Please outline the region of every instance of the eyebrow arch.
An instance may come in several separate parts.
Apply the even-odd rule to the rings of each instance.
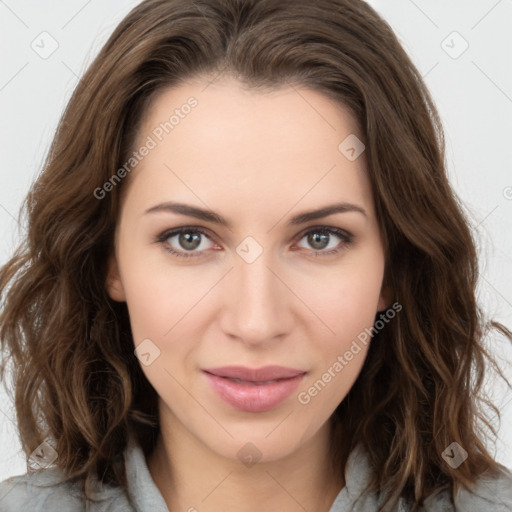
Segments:
[[[145,214],[165,211],[184,215],[227,227],[231,230],[231,223],[222,216],[212,211],[181,203],[171,202],[165,202],[154,206],[146,210]],[[358,212],[367,217],[366,211],[360,206],[350,203],[343,202],[330,205],[314,210],[301,213],[292,217],[288,224],[293,225],[298,225],[325,217],[337,213],[354,212]]]

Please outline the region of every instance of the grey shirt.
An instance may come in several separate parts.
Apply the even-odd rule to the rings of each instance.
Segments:
[[[140,447],[132,441],[128,446],[124,454],[127,477],[127,493],[119,488],[98,484],[94,491],[94,501],[86,500],[77,483],[64,482],[62,471],[54,468],[41,470],[10,478],[0,483],[0,512],[170,512],[152,478],[146,463],[145,457]],[[430,497],[425,503],[424,512],[508,512],[512,511],[512,473],[504,471],[499,479],[481,479],[478,486],[472,492],[460,490],[456,497],[456,509],[451,505],[447,491],[438,492]],[[370,476],[368,459],[364,451],[359,447],[350,454],[345,473],[346,485],[339,493],[331,507],[329,512],[375,512],[382,499],[378,496],[362,492]],[[197,503],[191,503],[187,512],[201,512],[201,502],[198,497]],[[398,512],[405,512],[410,509],[402,499],[394,510]]]

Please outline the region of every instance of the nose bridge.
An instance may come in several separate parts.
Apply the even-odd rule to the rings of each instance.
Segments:
[[[257,343],[264,341],[268,341],[285,332],[290,326],[289,321],[291,317],[290,300],[284,286],[273,272],[280,274],[274,267],[276,266],[270,250],[259,250],[259,255],[254,251],[258,248],[249,241],[249,245],[240,244],[237,250],[238,254],[231,276],[231,290],[229,299],[225,305],[228,309],[227,316],[229,322],[225,326],[226,330],[247,342]]]

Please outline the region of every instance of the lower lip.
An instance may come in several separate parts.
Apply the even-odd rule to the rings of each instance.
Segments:
[[[208,378],[213,388],[222,399],[234,408],[247,412],[261,412],[269,410],[275,407],[285,400],[298,386],[305,374],[301,374],[291,378],[278,380],[268,384],[253,384],[236,381],[204,372]]]

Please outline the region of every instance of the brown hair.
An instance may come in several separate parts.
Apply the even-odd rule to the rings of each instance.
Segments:
[[[359,378],[333,415],[333,462],[342,470],[349,452],[361,441],[375,470],[372,487],[409,498],[418,504],[435,490],[473,484],[482,473],[500,468],[483,446],[488,429],[496,435],[481,406],[488,402],[480,396],[487,354],[482,342],[491,326],[512,339],[512,333],[499,323],[486,323],[474,297],[478,267],[474,241],[463,211],[446,178],[442,127],[435,106],[419,74],[387,23],[365,2],[353,0],[193,0],[145,0],[121,22],[80,81],[62,117],[41,174],[27,196],[28,229],[24,241],[0,273],[3,310],[0,319],[0,336],[6,359],[12,362],[17,418],[23,447],[28,455],[48,436],[53,439],[59,456],[56,464],[71,478],[98,476],[102,481],[124,486],[122,454],[130,429],[134,429],[147,454],[153,448],[158,430],[156,396],[135,358],[126,304],[111,301],[105,288],[107,258],[111,253],[123,182],[99,200],[95,193],[129,157],[142,116],[159,91],[192,78],[230,74],[248,87],[270,89],[297,83],[321,92],[351,110],[360,123],[376,207],[386,251],[385,281],[404,310],[375,335]],[[455,440],[470,456],[456,471],[443,462],[441,452]]]

